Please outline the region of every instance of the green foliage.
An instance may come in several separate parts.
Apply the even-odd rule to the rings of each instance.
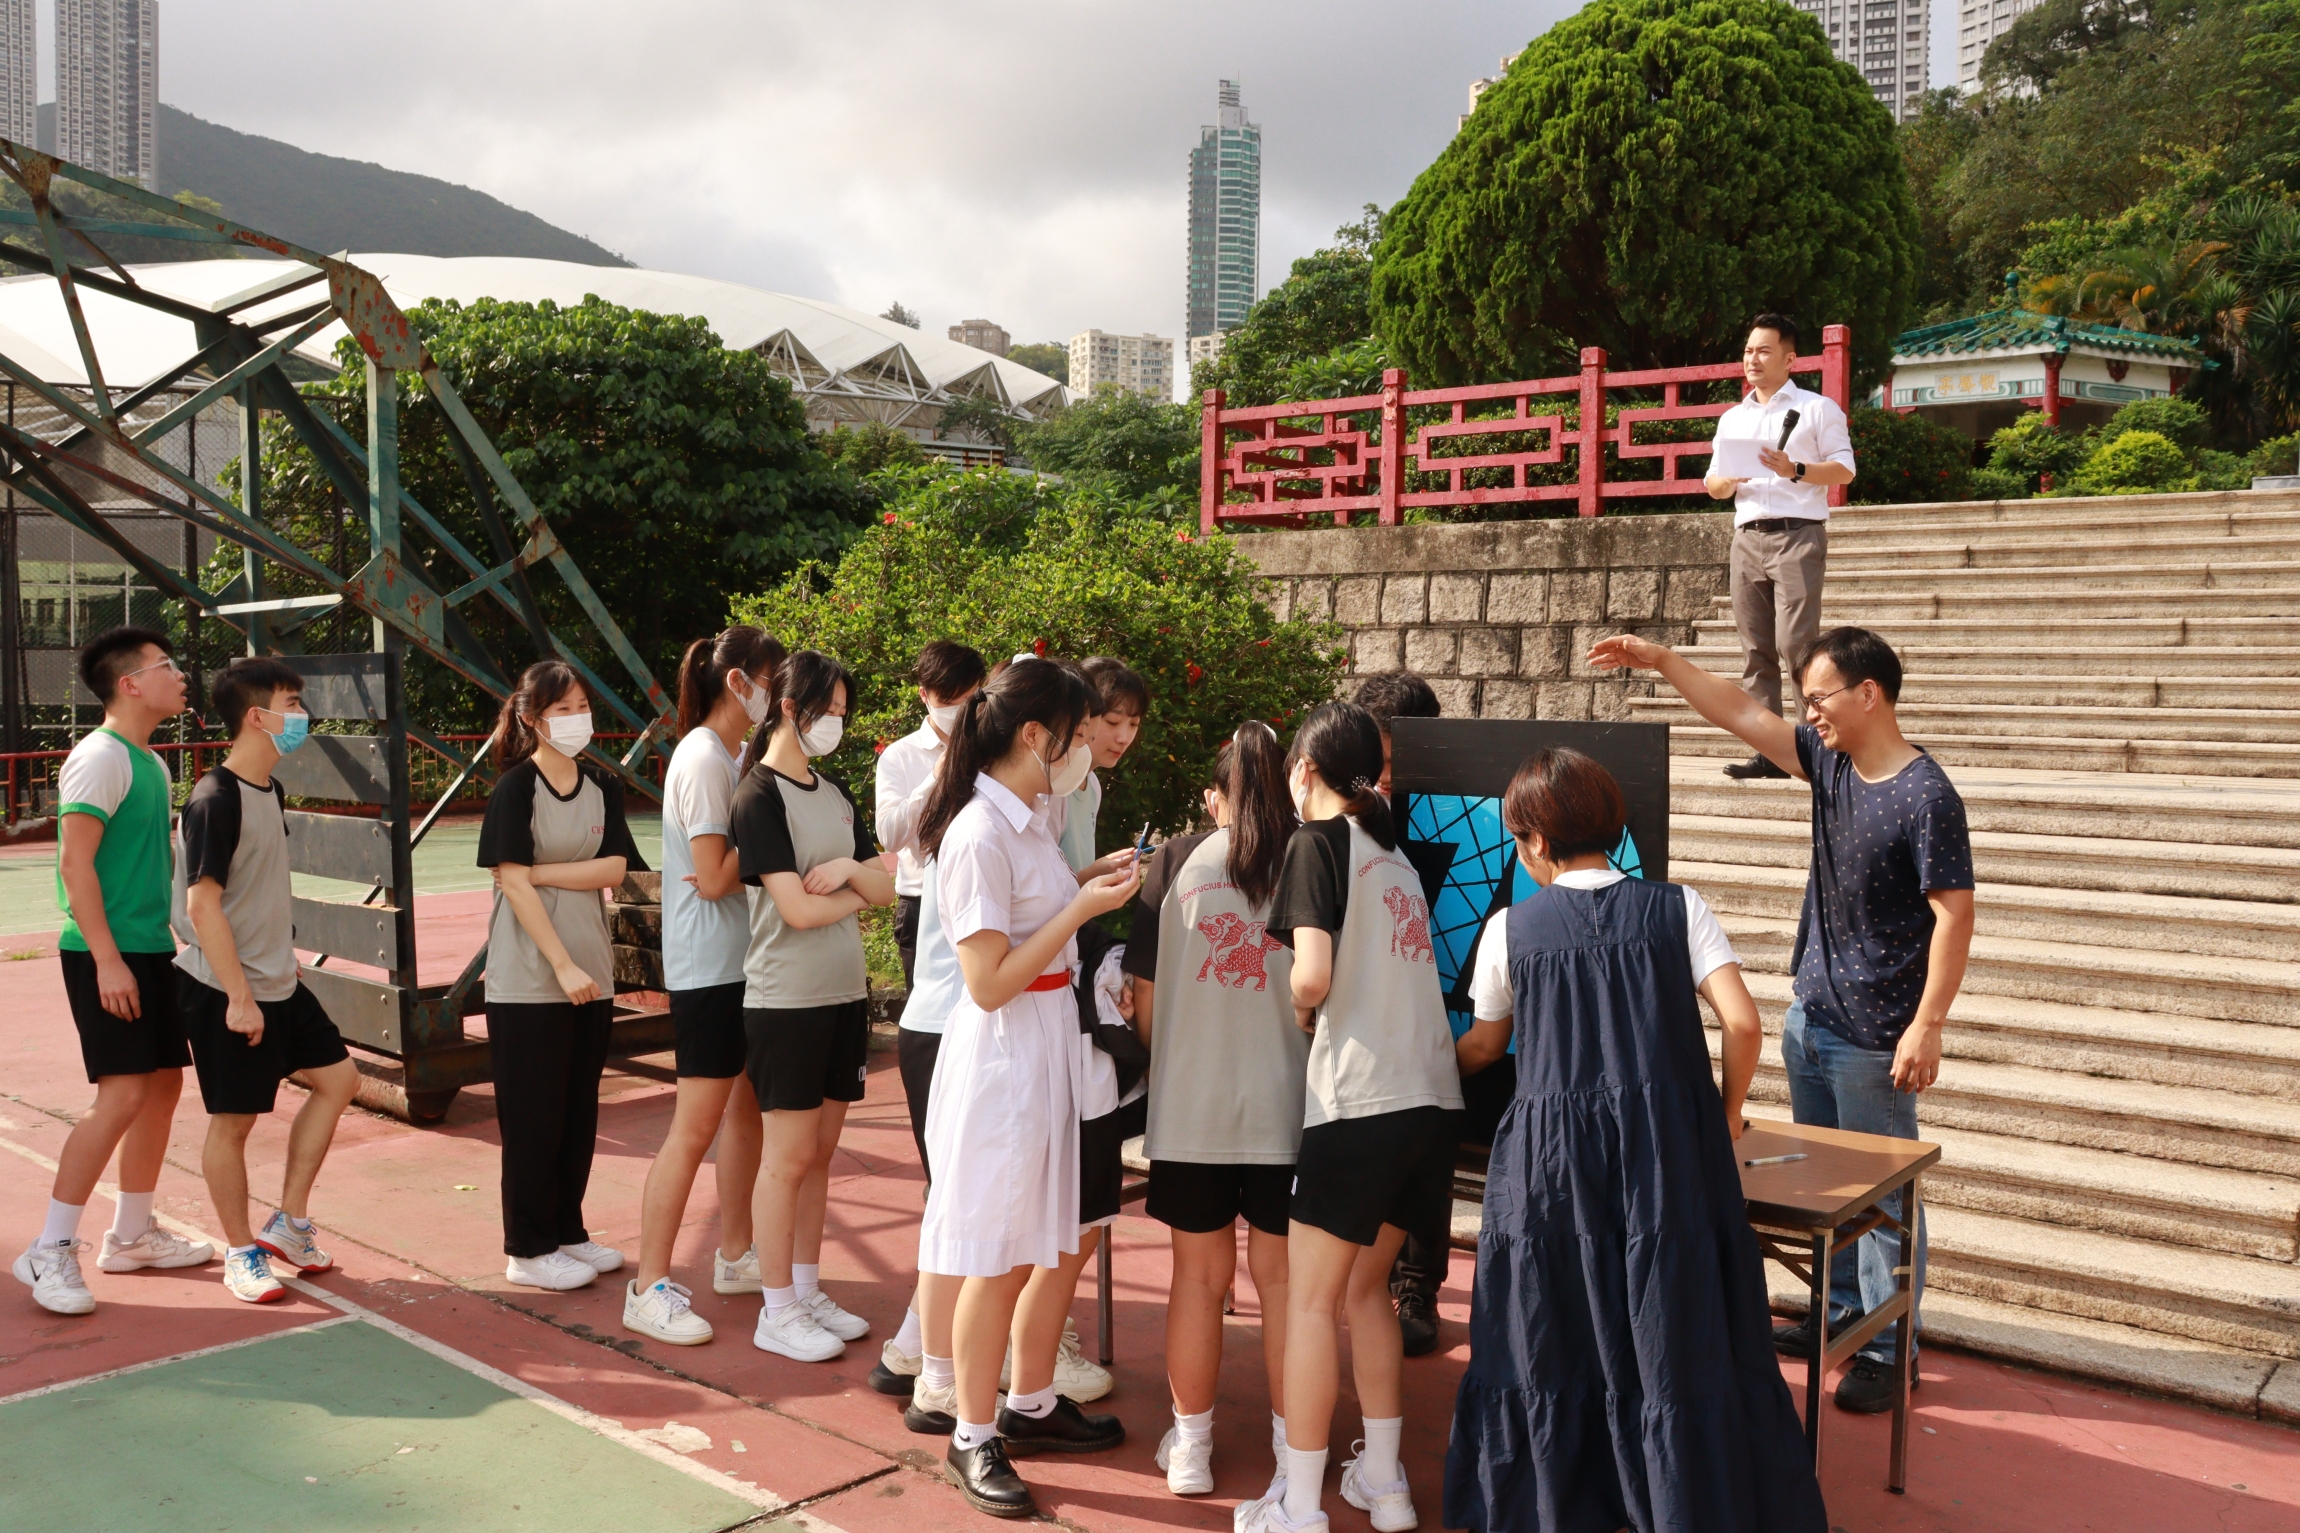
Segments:
[[[1256,569],[1228,537],[1205,539],[1104,495],[1037,484],[1013,473],[917,470],[898,487],[883,520],[860,536],[834,567],[809,566],[772,591],[735,602],[733,619],[759,623],[787,643],[833,652],[857,674],[860,695],[835,770],[859,788],[872,780],[872,750],[920,724],[921,708],[906,676],[920,646],[934,637],[961,638],[994,659],[1029,649],[1057,656],[1118,655],[1142,672],[1154,695],[1139,741],[1105,781],[1105,842],[1147,820],[1163,831],[1179,830],[1197,814],[1197,794],[1220,744],[1249,716],[1280,726],[1335,692],[1343,657],[1331,624],[1274,618],[1259,598]]]
[[[1916,116],[1900,127],[1900,142],[1918,225],[1921,263],[1916,296],[1914,324],[1933,324],[1965,315],[1972,294],[2001,281],[2001,273],[1975,270],[1972,253],[1956,237],[1950,224],[1955,205],[1947,193],[1949,178],[1980,135],[1980,118],[1964,107],[1956,90],[1945,89],[1927,93]]]
[[[2082,436],[2062,432],[2045,420],[2041,412],[2029,412],[1991,436],[1988,469],[2017,478],[2027,494],[2037,492],[2041,475],[2052,474],[2059,483],[2084,460],[2090,446]]]
[[[2250,488],[2253,472],[2247,459],[2238,455],[2204,447],[2190,455],[2196,471],[2196,488],[2203,490],[2229,490]]]
[[[1069,349],[1062,343],[1046,342],[1010,346],[1006,358],[1023,366],[1067,384],[1069,368]]]
[[[1067,406],[1043,422],[1020,428],[1017,442],[1031,466],[1056,474],[1086,490],[1120,500],[1185,497],[1193,507],[1198,492],[1201,413],[1197,406],[1156,401],[1135,392],[1107,386]]]
[[[2148,493],[2196,489],[2199,483],[2187,456],[2177,445],[2154,431],[2129,431],[2099,444],[2076,470],[2072,487],[2080,494],[2093,495]]]
[[[2300,473],[2300,432],[2264,441],[2257,445],[2248,457],[2247,465],[2253,474],[2264,476],[2282,476]]]
[[[1257,405],[1297,399],[1341,397],[1368,389],[1331,385],[1360,383],[1368,360],[1385,355],[1379,345],[1369,341],[1373,331],[1369,297],[1373,255],[1380,243],[1383,214],[1370,203],[1359,221],[1336,230],[1335,243],[1294,261],[1288,277],[1256,303],[1238,328],[1225,337],[1221,356],[1193,371],[1192,394],[1199,397],[1209,388],[1224,389],[1232,405]],[[1373,364],[1374,389],[1387,357]]]
[[[868,421],[852,428],[843,424],[815,438],[824,456],[864,480],[890,467],[914,467],[930,462],[930,455],[912,436],[882,422]]]
[[[955,397],[942,411],[936,429],[938,438],[995,445],[1009,452],[1014,450],[1022,423],[992,397],[978,394],[966,394]]]
[[[1964,500],[1970,495],[1971,443],[1962,433],[1917,413],[1905,414],[1861,404],[1850,412],[1848,424],[1858,470],[1849,495],[1854,504],[1896,504]]]
[[[2192,401],[2175,397],[2135,401],[2120,408],[2101,431],[2100,440],[2105,443],[2131,431],[2153,431],[2187,453],[2204,447],[2208,429],[2205,412]]]
[[[1569,369],[1579,346],[1603,346],[1617,366],[1691,364],[1737,356],[1751,315],[1772,308],[1792,313],[1817,336],[1823,323],[1851,324],[1860,378],[1880,376],[1917,291],[1920,231],[1890,116],[1854,67],[1836,61],[1818,23],[1771,0],[1596,0],[1531,43],[1387,219],[1372,268],[1375,329],[1420,386],[1525,378]]]
[[[1378,338],[1369,337],[1338,347],[1324,355],[1296,361],[1284,371],[1279,397],[1288,400],[1310,400],[1354,397],[1381,392],[1384,371],[1391,365],[1387,350]]]
[[[1972,469],[1968,476],[1968,499],[1996,501],[2028,498],[2033,490],[2028,479],[2022,475],[1991,467]]]

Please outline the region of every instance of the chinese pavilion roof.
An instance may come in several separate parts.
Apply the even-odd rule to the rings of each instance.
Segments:
[[[2202,351],[2180,338],[2127,329],[2084,324],[2061,316],[2047,315],[2028,310],[2010,309],[1991,311],[1948,322],[1905,331],[1895,339],[1895,361],[1996,352],[2068,352],[2072,347],[2187,366],[2203,364]]]

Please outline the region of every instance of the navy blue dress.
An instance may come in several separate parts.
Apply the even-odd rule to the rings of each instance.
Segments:
[[[1459,1388],[1447,1462],[1444,1525],[1487,1533],[1659,1533],[1827,1533],[1826,1515],[1800,1424],[1772,1348],[1764,1278],[1696,1002],[1683,897],[1674,885],[1631,878],[1594,891],[1551,885],[1511,909],[1506,925],[1518,1058],[1516,1095],[1502,1117],[1492,1150],[1471,1320],[1471,1361]]]

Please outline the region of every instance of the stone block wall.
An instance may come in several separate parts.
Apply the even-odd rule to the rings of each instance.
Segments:
[[[1652,693],[1653,682],[1590,669],[1583,658],[1598,638],[1629,630],[1678,646],[1692,641],[1694,622],[1711,617],[1714,598],[1726,592],[1731,516],[1720,513],[1270,532],[1240,536],[1239,544],[1269,581],[1268,598],[1277,613],[1330,618],[1346,631],[1353,675],[1404,666],[1429,678],[1450,717],[1601,719],[1626,718],[1629,697]]]

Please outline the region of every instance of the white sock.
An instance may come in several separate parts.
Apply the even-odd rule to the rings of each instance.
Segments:
[[[797,1298],[794,1288],[790,1287],[763,1289],[763,1298],[766,1315],[771,1318],[788,1309],[797,1303]]]
[[[1288,1522],[1298,1525],[1318,1516],[1321,1510],[1322,1483],[1328,1458],[1328,1450],[1301,1450],[1288,1447],[1285,1451],[1285,1469],[1287,1484],[1283,1514]]]
[[[915,1309],[908,1309],[894,1340],[894,1345],[898,1353],[908,1357],[921,1355],[923,1351],[923,1325]]]
[[[255,1244],[251,1244],[244,1246],[227,1246],[227,1257],[260,1251],[261,1247]]]
[[[801,1300],[808,1298],[820,1291],[819,1276],[820,1264],[803,1264],[794,1262],[792,1266],[793,1283],[796,1295]]]
[[[307,1218],[300,1218],[291,1215],[287,1217],[291,1227],[300,1233],[310,1233],[313,1227],[311,1221]]]
[[[147,1191],[139,1193],[123,1191],[117,1195],[115,1217],[111,1231],[112,1235],[122,1243],[131,1243],[142,1235],[152,1222],[156,1191]]]
[[[1204,1412],[1195,1414],[1186,1414],[1177,1409],[1173,1413],[1178,1436],[1185,1441],[1204,1442],[1211,1438],[1214,1411],[1210,1408]]]
[[[949,1389],[955,1387],[955,1366],[953,1358],[939,1358],[929,1355],[922,1355],[922,1369],[919,1379],[919,1386],[929,1389]]]
[[[1033,1419],[1047,1417],[1054,1410],[1058,1397],[1055,1386],[1051,1383],[1041,1390],[1027,1394],[1009,1393],[1007,1400],[1007,1408],[1019,1415]]]
[[[43,1231],[37,1243],[40,1246],[55,1246],[75,1239],[84,1211],[84,1205],[67,1205],[51,1198]]]
[[[1274,1457],[1282,1468],[1284,1464],[1287,1447],[1286,1422],[1282,1415],[1274,1411],[1271,1416],[1272,1426],[1272,1444]]]
[[[962,1450],[979,1447],[998,1436],[994,1424],[969,1423],[962,1420],[957,1422],[951,1439],[953,1447]]]
[[[1402,1417],[1385,1419],[1363,1418],[1364,1447],[1357,1463],[1361,1477],[1370,1488],[1386,1489],[1403,1478],[1399,1463],[1399,1454],[1403,1425]]]

